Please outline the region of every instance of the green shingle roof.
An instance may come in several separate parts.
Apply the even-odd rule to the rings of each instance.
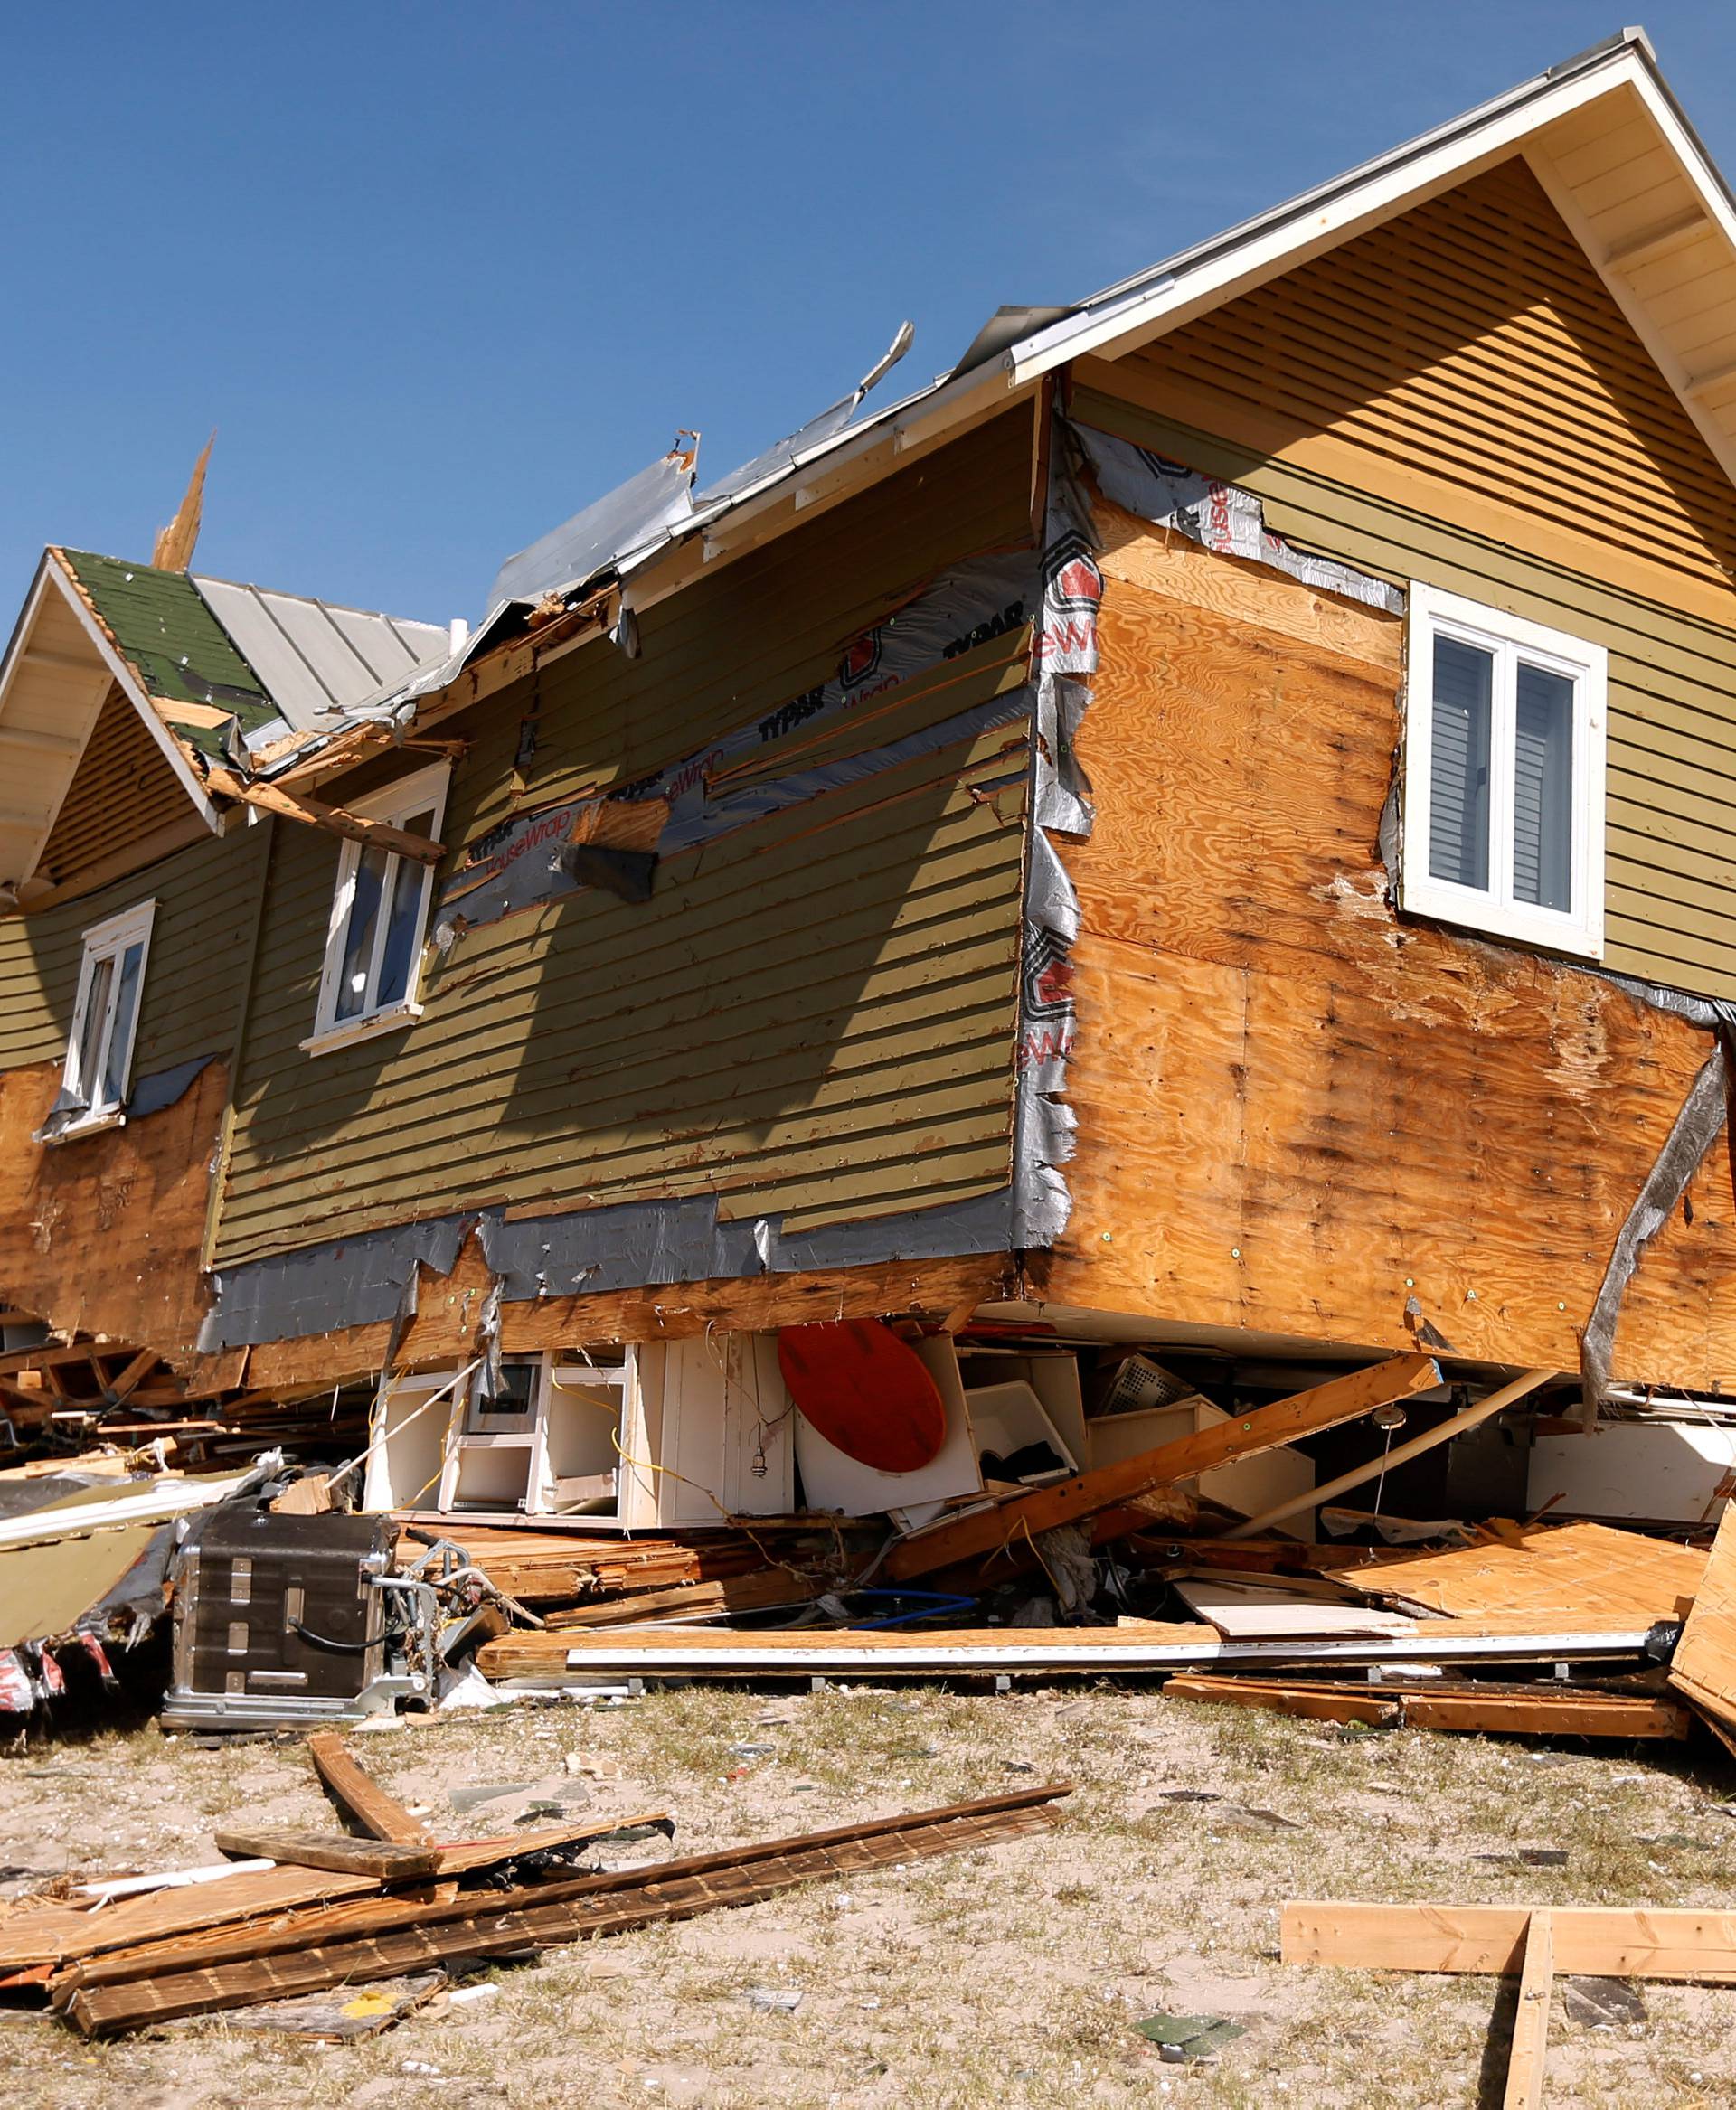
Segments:
[[[61,552],[124,656],[137,670],[149,694],[176,701],[208,704],[235,715],[243,735],[279,715],[260,681],[216,620],[187,575],[67,549]],[[176,736],[216,758],[222,754],[222,738],[220,730],[177,726]]]

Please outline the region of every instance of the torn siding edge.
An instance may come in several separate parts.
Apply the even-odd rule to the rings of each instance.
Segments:
[[[1014,1248],[1015,1190],[1010,1186],[934,1208],[784,1233],[780,1218],[723,1220],[716,1198],[624,1203],[508,1222],[501,1210],[470,1211],[366,1233],[217,1271],[212,1276],[213,1301],[198,1339],[200,1353],[320,1334],[352,1326],[402,1322],[415,1311],[418,1269],[449,1276],[472,1230],[508,1302],[663,1287],[724,1279],[1010,1252]]]

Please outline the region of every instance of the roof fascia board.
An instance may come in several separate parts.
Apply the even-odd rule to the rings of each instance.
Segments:
[[[224,831],[224,818],[211,801],[181,748],[155,709],[138,674],[123,657],[95,615],[59,551],[52,551],[48,573],[98,650],[107,668],[123,690],[211,832],[221,835]]]
[[[1517,99],[1475,115],[1432,146],[1326,194],[1311,193],[1279,223],[1254,230],[1245,240],[1215,250],[1193,268],[1178,258],[1176,274],[1098,312],[1090,311],[1038,334],[1008,354],[1014,384],[1033,379],[1085,353],[1118,357],[1459,183],[1511,154],[1541,128],[1627,85],[1645,94],[1651,76],[1631,45],[1623,45],[1572,78],[1516,91]],[[1654,93],[1648,107],[1663,108]]]
[[[1005,411],[1019,391],[1004,363],[996,361],[886,410],[803,455],[754,495],[684,527],[680,538],[623,561],[620,573],[632,607],[640,612],[682,589],[695,578],[767,544]]]

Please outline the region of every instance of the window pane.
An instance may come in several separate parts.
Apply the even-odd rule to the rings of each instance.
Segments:
[[[346,930],[335,1015],[339,1021],[354,1017],[373,1007],[369,1003],[367,984],[386,869],[394,861],[386,852],[372,847],[363,851],[355,872],[354,895]]]
[[[376,1003],[381,1006],[401,1002],[408,993],[426,880],[425,868],[409,858],[394,857],[392,862],[390,911]],[[404,820],[401,824],[406,832],[425,835],[432,834],[433,815],[431,810]]]
[[[142,944],[135,943],[127,947],[121,959],[115,995],[114,1014],[103,1066],[100,1104],[118,1105],[125,1099],[127,1081],[126,1069],[137,1004],[144,951]]]
[[[1572,739],[1574,683],[1570,678],[1520,662],[1517,672],[1513,883],[1515,900],[1568,912],[1571,908]]]
[[[1438,636],[1434,640],[1429,869],[1431,876],[1484,890],[1488,890],[1491,717],[1494,655],[1454,638]]]
[[[101,957],[93,964],[86,1008],[67,1081],[88,1105],[95,1102],[96,1077],[113,978],[113,957]]]

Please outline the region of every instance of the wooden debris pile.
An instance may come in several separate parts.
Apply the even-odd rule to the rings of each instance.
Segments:
[[[370,1835],[220,1832],[219,1849],[239,1858],[236,1870],[165,1876],[157,1889],[101,1901],[25,1900],[0,1917],[0,1989],[37,1992],[87,2037],[113,2034],[181,2017],[299,1997],[475,1960],[509,1957],[765,1898],[802,1882],[903,1864],[1043,1832],[1056,1822],[1064,1785],[627,1868],[584,1871],[574,1864],[582,1849],[619,1832],[674,1826],[664,1813],[517,1832],[507,1837],[455,1844],[431,1842],[413,1814],[379,1789],[331,1736],[310,1739],[323,1779]]]

